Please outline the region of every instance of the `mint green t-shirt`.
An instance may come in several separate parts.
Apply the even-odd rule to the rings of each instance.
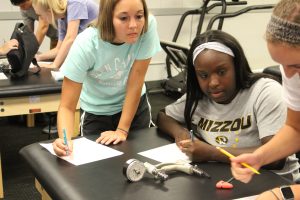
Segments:
[[[141,36],[138,41],[133,44],[129,44],[125,43],[121,45],[115,45],[104,41],[100,38],[98,29],[91,27],[85,30],[77,36],[60,70],[68,78],[73,81],[83,84],[80,99],[80,107],[87,112],[99,115],[110,115],[118,113],[122,110],[126,92],[126,85],[130,70],[135,60],[141,60],[151,58],[161,49],[157,29],[155,17],[149,14],[148,31]],[[145,93],[145,86],[144,84],[141,96]]]

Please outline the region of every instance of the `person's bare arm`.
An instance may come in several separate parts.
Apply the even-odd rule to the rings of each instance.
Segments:
[[[127,139],[127,133],[129,130],[133,119],[135,115],[140,101],[142,88],[144,83],[144,80],[151,58],[143,60],[135,60],[131,69],[129,75],[127,82],[125,100],[123,105],[122,112],[118,125],[117,130],[106,131],[102,133],[100,137],[95,141],[109,146],[110,143],[116,144]]]
[[[13,49],[17,49],[19,44],[17,40],[15,39],[13,39],[5,43],[1,46],[0,47],[0,55],[6,55],[9,51]]]
[[[231,158],[231,168],[232,173],[236,179],[246,183],[250,181],[253,175],[253,172],[247,168],[245,168],[239,163],[245,162],[258,169],[262,166],[268,164],[277,160],[282,159],[298,151],[300,147],[299,145],[300,141],[299,133],[300,134],[300,111],[294,111],[288,108],[287,115],[287,119],[284,125],[274,137],[269,142],[257,149],[254,153],[241,155],[235,158]]]
[[[197,162],[210,161],[216,161],[230,163],[230,159],[225,155],[219,151],[216,147],[205,142],[200,140],[194,140],[196,141],[192,142],[189,140],[184,140],[179,143],[179,146],[181,150],[189,156],[192,160]],[[230,153],[236,156],[246,153],[251,153],[253,152],[261,146],[255,146],[257,147],[241,148],[221,147]],[[274,162],[264,167],[268,168],[266,169],[278,170],[282,169],[285,163],[285,158],[282,159]],[[273,136],[269,136],[261,139],[262,145],[265,144],[270,141]]]
[[[121,117],[118,126],[119,127],[126,130],[129,130],[132,121],[135,115],[140,100],[140,96],[144,82],[144,79],[151,59],[148,59],[144,60],[136,60],[133,65],[128,78],[126,89],[126,94]]]
[[[177,121],[171,117],[166,115],[164,111],[165,110],[163,110],[159,112],[157,118],[157,122],[156,124],[161,132],[166,134],[170,136],[175,139],[176,143],[177,143],[182,140],[188,139],[190,137],[189,132],[184,126]]]
[[[39,20],[37,29],[35,35],[39,44],[40,45],[41,45],[44,39],[49,27],[49,23],[48,23],[40,17],[39,16]]]
[[[284,125],[274,137],[271,141],[257,150],[256,153],[257,154],[262,158],[263,162],[264,165],[274,161],[288,156],[300,150],[300,115],[300,111],[294,111],[288,108],[286,121]],[[287,145],[284,144],[289,144]]]
[[[36,54],[35,59],[36,57],[37,61],[44,61],[51,60],[55,59],[55,58],[57,54],[58,50],[60,47],[62,43],[62,41],[58,41],[58,42],[55,48],[52,49],[46,52],[40,54]],[[46,67],[42,65],[41,65],[41,67]],[[49,68],[51,68],[50,66]]]
[[[78,34],[80,20],[74,20],[69,22],[68,23],[67,32],[65,37],[60,46],[58,49],[57,54],[53,63],[53,64],[55,67],[56,68],[60,68],[60,67],[64,61],[75,39]]]
[[[65,77],[63,81],[61,97],[61,99],[58,111],[57,122],[57,126],[59,138],[54,141],[53,144],[53,148],[55,152],[58,156],[65,156],[66,154],[66,145],[64,144],[63,135],[63,129],[67,130],[66,131],[67,139],[70,142],[74,131],[74,124],[76,107],[78,102],[81,91],[82,85],[81,83],[77,83]],[[69,151],[72,152],[72,142],[68,143],[69,147]]]
[[[256,200],[275,200],[282,199],[281,195],[280,190],[279,188],[275,188],[271,190],[268,190],[264,192],[260,195],[259,196]],[[291,185],[291,189],[292,189],[294,195],[294,199],[296,200],[300,199],[300,185]]]
[[[66,35],[63,41],[58,41],[57,46],[54,48],[44,53],[40,54],[36,56],[37,60],[37,61],[50,60],[54,59],[53,63],[51,65],[47,66],[40,65],[43,67],[54,68],[60,68],[60,67],[64,61],[74,41],[78,33],[79,26],[80,20],[73,20],[68,23],[68,27]]]

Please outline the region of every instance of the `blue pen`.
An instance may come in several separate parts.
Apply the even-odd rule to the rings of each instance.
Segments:
[[[66,129],[64,127],[63,131],[64,143],[67,147],[66,153],[67,157],[69,155],[69,151],[67,139],[66,133]]]
[[[194,137],[193,130],[190,130],[189,132],[191,141],[193,142],[194,141]]]

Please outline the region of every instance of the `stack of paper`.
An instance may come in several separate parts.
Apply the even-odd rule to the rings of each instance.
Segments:
[[[57,81],[63,80],[64,76],[60,71],[51,71],[52,77]]]

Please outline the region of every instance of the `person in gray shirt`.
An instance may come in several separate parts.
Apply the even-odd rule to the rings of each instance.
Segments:
[[[179,99],[175,102],[165,107],[165,110],[159,112],[157,124],[159,129],[164,133],[169,135],[174,138],[180,150],[188,156],[194,162],[216,161],[230,163],[230,159],[218,150],[216,147],[221,147],[234,155],[238,155],[255,151],[257,148],[270,141],[271,139],[284,123],[287,109],[282,97],[282,87],[272,76],[265,74],[252,72],[242,48],[236,39],[227,33],[217,30],[212,30],[201,34],[194,39],[187,58],[187,74],[186,93]],[[295,181],[299,181],[300,179],[298,158],[294,154],[265,166],[263,168],[272,170],[278,174]]]
[[[32,6],[32,0],[10,0],[13,5],[18,6],[20,7],[20,11],[25,25],[27,25],[33,32],[35,31],[35,33],[38,43],[41,45],[46,35],[50,38],[50,49],[55,48],[58,40],[58,34],[56,28],[55,28],[45,20],[44,20],[39,16],[36,14]],[[36,30],[36,31],[34,29],[35,21],[38,21],[38,26]]]

